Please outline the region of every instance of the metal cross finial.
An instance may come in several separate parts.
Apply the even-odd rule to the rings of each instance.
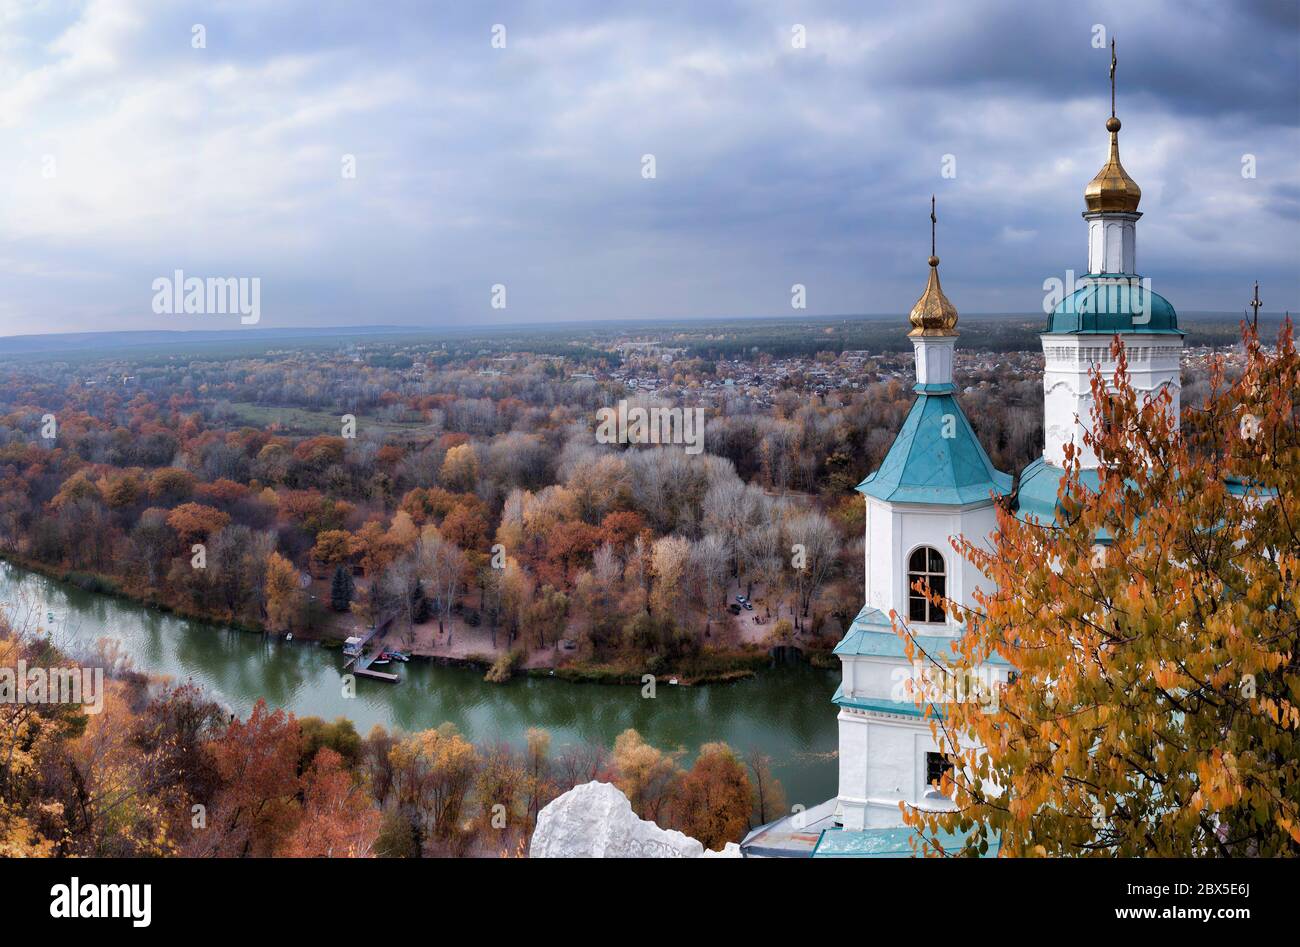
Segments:
[[[1254,284],[1254,294],[1252,299],[1249,304],[1253,311],[1252,326],[1257,329],[1258,319],[1258,312],[1262,305],[1262,302],[1259,297],[1258,289],[1259,285],[1257,280]]]
[[[1111,90],[1112,107],[1111,118],[1115,117],[1116,113],[1115,104],[1115,82],[1117,61],[1115,47],[1115,40],[1112,36],[1111,48],[1112,54],[1109,76],[1110,76]]]
[[[1112,56],[1109,75],[1110,77],[1111,88],[1112,110],[1111,114],[1114,118],[1116,113],[1115,104],[1115,81],[1117,61],[1115,43],[1115,38],[1112,36],[1111,48]]]
[[[932,248],[931,255],[932,257],[936,255],[936,250],[935,235],[937,220],[935,212],[935,197],[932,193],[931,204],[931,212],[930,217],[932,225]]]

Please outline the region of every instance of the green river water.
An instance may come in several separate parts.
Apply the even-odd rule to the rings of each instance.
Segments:
[[[48,628],[56,643],[73,653],[82,653],[102,637],[117,638],[136,669],[180,681],[191,680],[242,716],[260,697],[299,716],[348,717],[363,736],[375,724],[413,732],[450,721],[475,742],[504,740],[521,746],[526,729],[535,725],[551,732],[553,754],[569,743],[589,741],[609,747],[622,730],[635,727],[649,743],[666,749],[683,747],[692,755],[702,743],[723,740],[742,753],[755,748],[770,755],[790,802],[811,806],[836,794],[836,710],[830,701],[839,675],[802,666],[782,666],[735,683],[691,687],[671,686],[660,680],[655,699],[643,699],[638,686],[579,684],[542,678],[518,678],[504,685],[484,683],[481,671],[420,661],[388,666],[403,678],[397,685],[358,677],[356,697],[344,698],[341,683],[341,653],[309,642],[289,642],[166,614],[128,601],[92,593],[0,561],[0,601],[15,626]]]

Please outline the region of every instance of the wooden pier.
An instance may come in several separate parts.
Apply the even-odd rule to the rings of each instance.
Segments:
[[[359,641],[353,645],[351,650],[345,649],[346,660],[344,666],[345,670],[350,670],[357,675],[392,683],[400,682],[400,678],[397,674],[372,669],[371,666],[382,652],[383,648],[377,648],[366,654],[366,646],[375,638],[388,628],[396,616],[391,614],[374,624]]]
[[[393,683],[399,682],[400,678],[397,674],[365,668],[355,668],[352,673],[362,676]]]

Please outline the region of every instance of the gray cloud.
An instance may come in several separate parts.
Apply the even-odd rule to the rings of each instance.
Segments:
[[[1083,186],[1105,159],[1108,52],[1090,45],[1094,23],[1119,37],[1123,161],[1144,190],[1139,266],[1181,310],[1238,308],[1243,286],[1258,277],[1279,306],[1300,299],[1294,247],[1300,245],[1296,6],[1293,2],[1056,4],[972,2],[810,5],[577,3],[553,9],[519,2],[482,12],[473,5],[290,3],[194,12],[159,3],[92,3],[71,10],[0,10],[0,271],[0,332],[222,327],[219,316],[157,317],[149,309],[151,279],[180,267],[196,275],[261,276],[265,325],[456,322],[788,313],[790,284],[806,284],[811,314],[904,311],[921,290],[928,247],[928,195],[939,194],[944,286],[962,311],[1036,311],[1044,278],[1084,268]],[[509,309],[489,308],[489,287],[507,284]],[[207,28],[207,49],[190,48],[194,21]],[[794,23],[807,27],[807,49],[790,48]],[[357,179],[340,177],[342,155],[356,155]],[[507,26],[507,49],[490,47],[495,22]],[[641,178],[641,156],[655,155],[658,178]],[[939,176],[943,155],[956,156],[956,179]],[[1254,155],[1258,178],[1241,177],[1244,154]],[[58,173],[42,176],[49,155]]]

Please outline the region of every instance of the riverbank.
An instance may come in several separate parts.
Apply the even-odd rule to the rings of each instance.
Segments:
[[[630,686],[578,687],[580,671],[522,670],[504,685],[484,682],[484,661],[418,660],[400,666],[401,685],[359,678],[349,685],[338,649],[303,640],[249,633],[142,605],[129,597],[95,593],[11,561],[0,565],[0,606],[16,625],[44,626],[67,653],[92,655],[100,639],[114,639],[114,656],[142,674],[179,684],[191,682],[236,715],[247,715],[260,698],[299,717],[347,718],[362,735],[375,726],[406,734],[453,723],[468,740],[486,745],[498,740],[522,748],[533,727],[550,733],[554,755],[580,758],[593,747],[609,748],[624,729],[636,729],[651,746],[684,750],[684,766],[702,744],[721,740],[742,753],[753,751],[769,756],[791,802],[812,805],[836,792],[837,710],[830,701],[839,676],[801,662],[775,668],[766,658],[755,661],[745,678],[707,686],[669,686],[670,675],[659,673],[653,695],[640,686],[639,674]]]
[[[109,597],[187,620],[230,628],[243,632],[270,634],[263,625],[225,616],[209,614],[151,596],[123,589],[117,578],[106,574],[55,566],[8,551],[0,551],[0,561],[72,586],[91,594]],[[302,637],[311,640],[313,636],[305,633]]]
[[[588,661],[570,655],[559,645],[524,649],[522,658],[508,662],[508,675],[487,677],[496,684],[513,676],[552,677],[571,683],[618,685],[641,685],[649,672],[658,680],[690,686],[728,683],[751,678],[759,671],[787,663],[754,641],[740,646],[707,650],[676,665],[662,666],[655,656],[610,662]],[[468,668],[487,673],[512,658],[512,646],[501,641],[504,635],[484,627],[471,628],[457,615],[441,633],[435,620],[400,633],[389,631],[382,639],[382,648],[408,651],[413,658],[443,666]],[[55,566],[11,552],[0,551],[0,560],[92,594],[109,597],[189,621],[275,637],[261,622],[238,621],[227,616],[208,614],[122,587],[116,576]],[[353,630],[347,627],[347,614],[336,614],[319,629],[295,630],[294,639],[336,650]],[[795,647],[812,668],[835,669],[839,664],[828,649]]]

